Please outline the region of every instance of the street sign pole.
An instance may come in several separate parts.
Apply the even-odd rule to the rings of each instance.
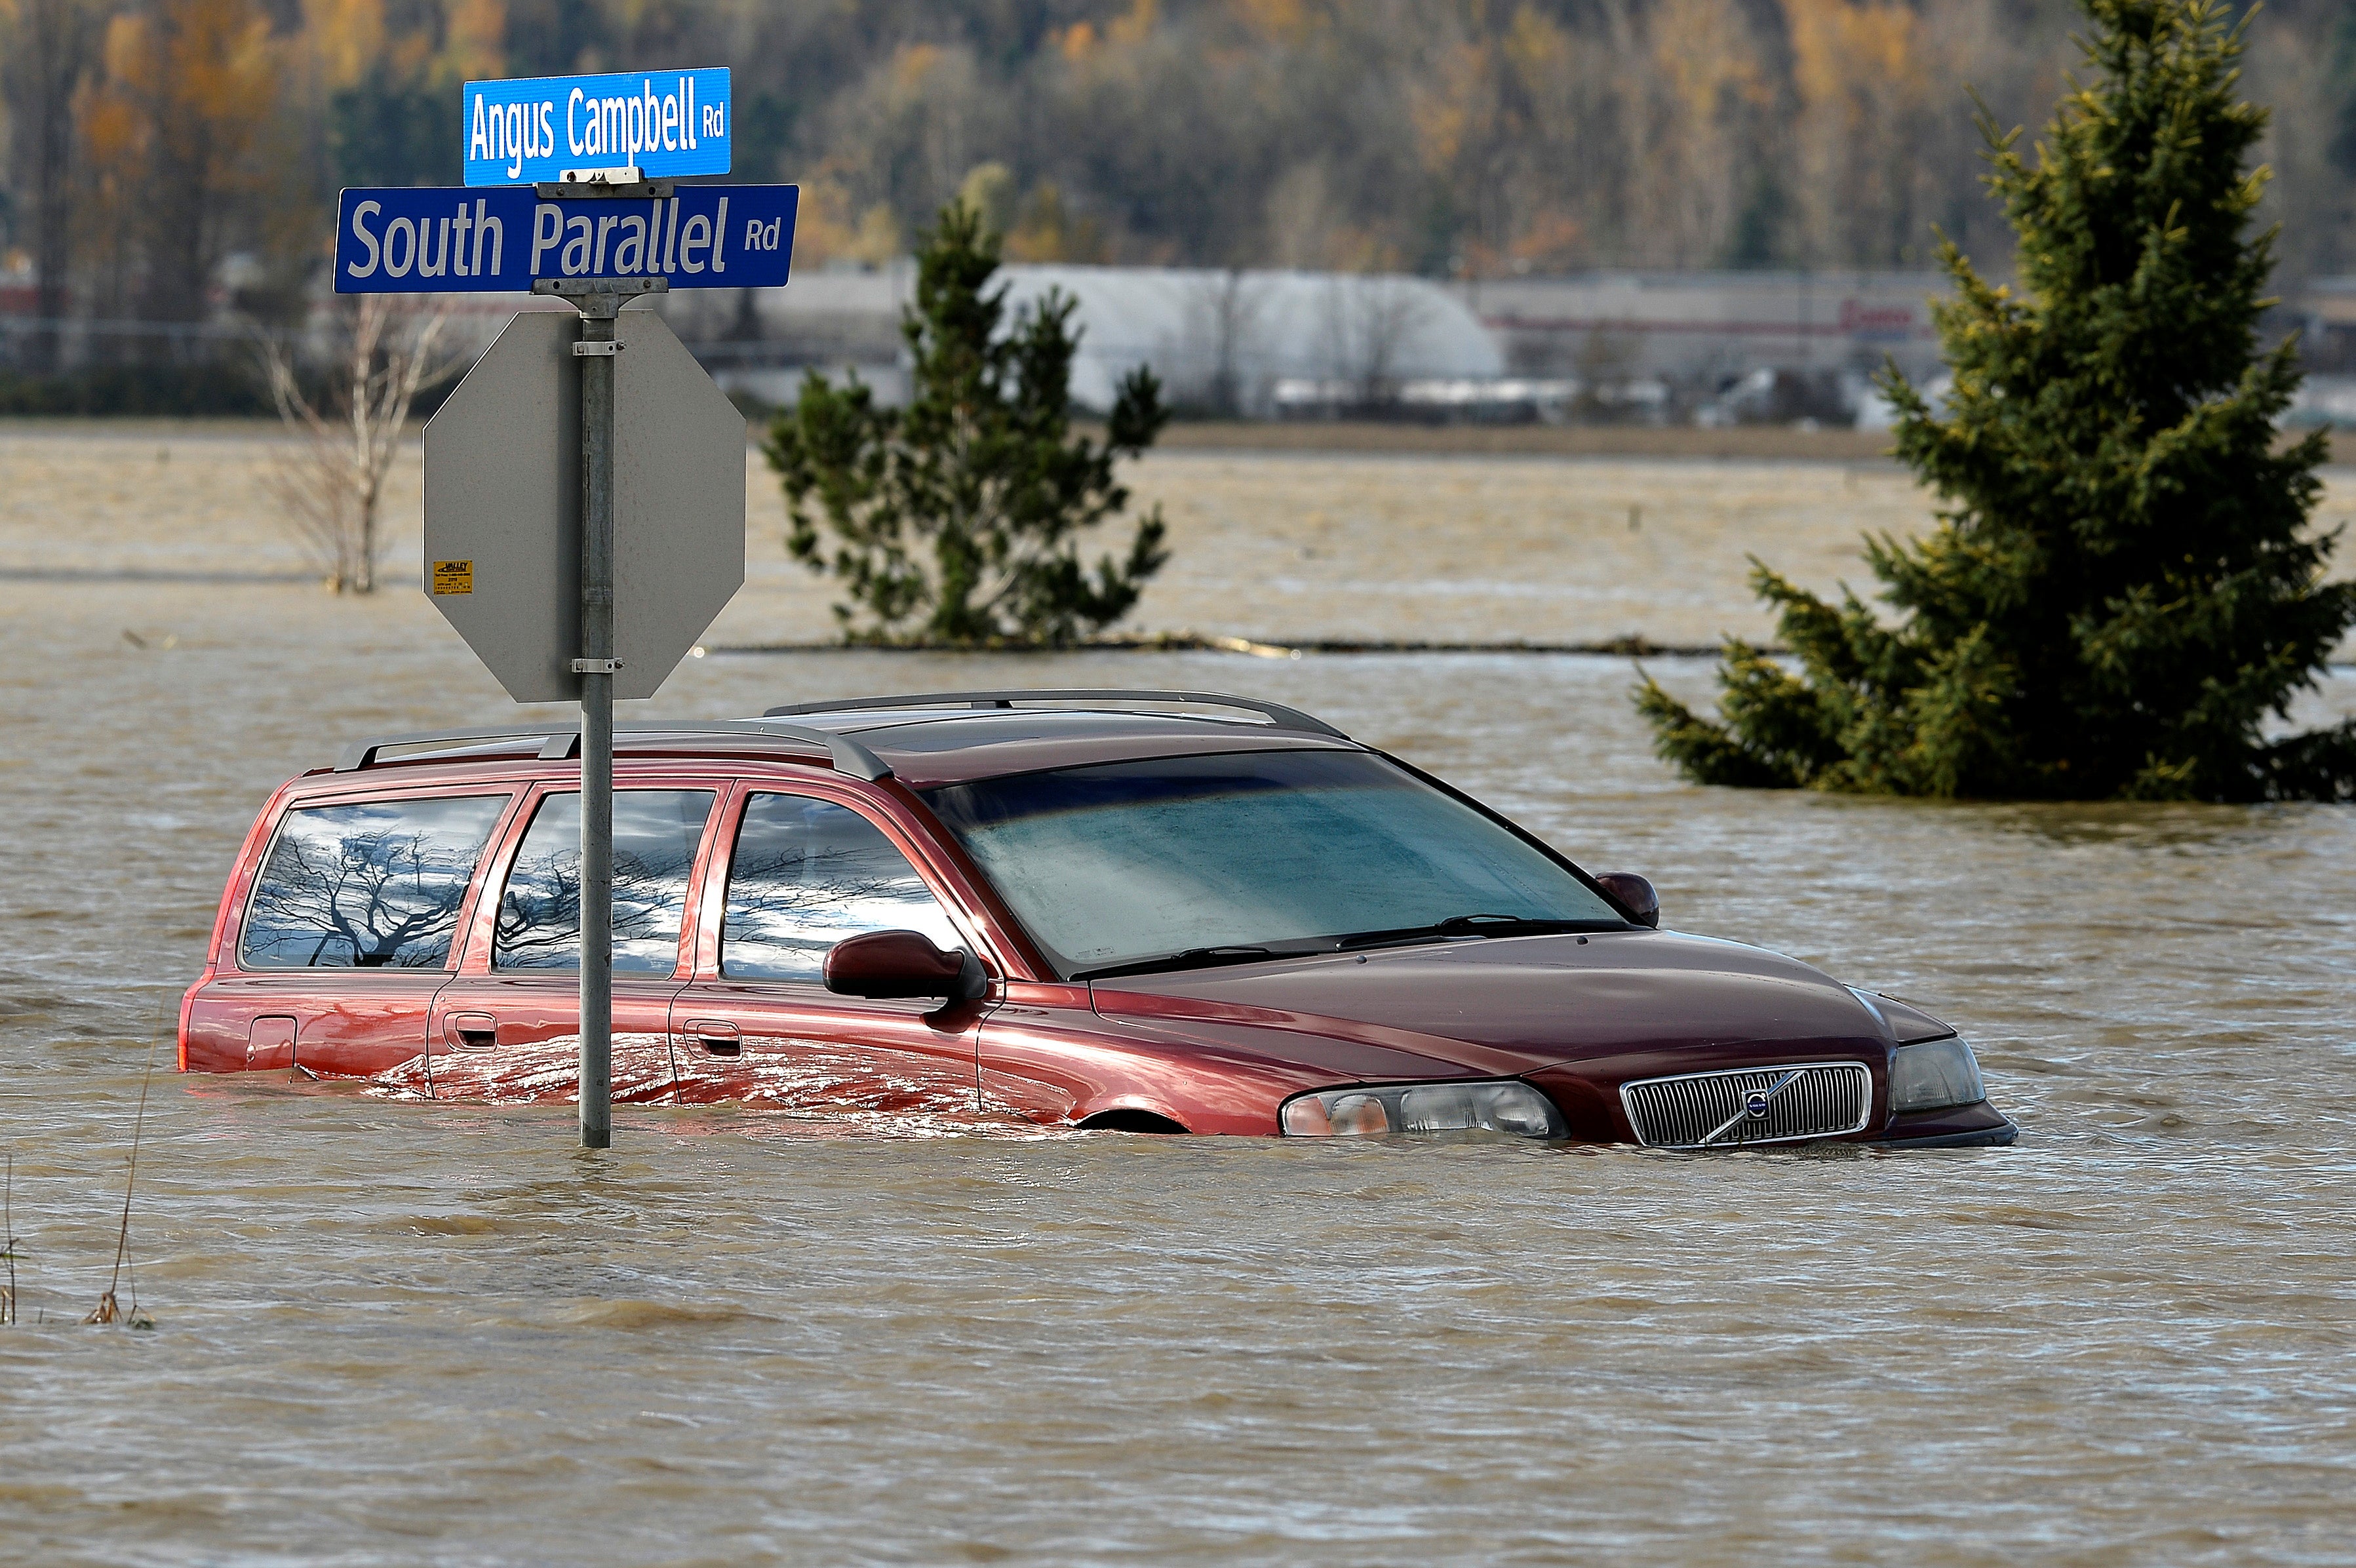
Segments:
[[[577,354],[580,358],[584,514],[581,589],[583,741],[581,900],[582,932],[578,1101],[582,1147],[600,1150],[611,1145],[611,979],[614,649],[613,518],[616,349],[615,317],[624,296],[601,291],[584,296]]]
[[[580,968],[578,1098],[581,1147],[600,1150],[611,1147],[613,804],[613,727],[615,673],[614,521],[616,362],[624,345],[616,338],[616,317],[627,299],[668,286],[660,277],[552,280],[534,288],[569,299],[581,313],[574,353],[580,376],[581,486],[580,655],[571,666],[579,676],[582,721],[580,815]],[[604,188],[572,187],[565,193],[578,196]]]
[[[583,517],[581,588],[582,660],[574,667],[582,674],[581,928],[578,1102],[581,1146],[599,1150],[611,1145],[611,983],[613,717],[613,458],[616,354],[615,318],[623,296],[602,291],[584,295],[577,353],[581,377]]]
[[[782,286],[789,275],[798,189],[789,185],[676,186],[674,177],[728,173],[734,116],[725,69],[467,83],[462,100],[465,188],[348,188],[338,198],[334,285],[338,294],[530,293],[567,300],[578,320],[539,311],[514,317],[426,428],[424,579],[434,602],[516,701],[581,703],[578,1096],[581,1146],[611,1147],[614,854],[614,703],[651,696],[744,581],[744,418],[656,315],[622,309],[635,296],[682,288]],[[634,367],[625,384],[616,361],[626,347]]]

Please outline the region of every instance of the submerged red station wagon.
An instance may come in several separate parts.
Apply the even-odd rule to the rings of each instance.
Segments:
[[[1704,1149],[1829,1139],[1921,1146],[2011,1143],[2015,1126],[1988,1104],[1971,1048],[1937,1019],[1763,950],[1662,930],[1651,886],[1631,874],[1589,875],[1500,815],[1418,770],[1283,705],[1194,692],[1004,692],[887,697],[774,709],[764,719],[617,725],[614,919],[614,1097],[617,1102],[742,1102],[818,1115],[1293,1136],[1470,1133]],[[278,790],[251,829],[221,902],[205,969],[181,1009],[182,1069],[352,1078],[415,1096],[565,1100],[573,1094],[578,990],[578,728],[525,725],[364,741]]]

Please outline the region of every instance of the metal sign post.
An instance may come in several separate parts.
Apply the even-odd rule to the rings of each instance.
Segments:
[[[611,1145],[611,1060],[614,636],[613,553],[613,450],[615,418],[615,321],[623,295],[600,290],[583,296],[580,337],[573,350],[580,359],[584,515],[581,606],[583,657],[573,667],[582,676],[581,933],[578,1101],[581,1144],[588,1149]]]
[[[584,1146],[610,1144],[612,720],[616,701],[650,697],[741,585],[745,566],[744,419],[656,315],[629,302],[662,290],[660,278],[548,279],[538,292],[565,299],[577,310],[517,316],[426,426],[424,552],[431,599],[518,702],[579,702],[582,713],[580,1113]]]
[[[424,585],[433,602],[517,702],[581,704],[579,1123],[582,1147],[611,1147],[615,702],[651,696],[744,581],[745,420],[659,317],[628,302],[673,288],[780,286],[788,279],[798,191],[792,185],[679,187],[648,174],[727,173],[733,123],[726,71],[467,83],[467,188],[347,188],[339,199],[334,281],[336,293],[529,292],[570,302],[576,317],[542,310],[515,316],[426,425]],[[562,166],[562,183],[533,183],[534,176]]]
[[[559,284],[549,291],[573,296],[580,311],[580,335],[573,347],[580,375],[582,513],[580,599],[581,655],[571,666],[580,678],[582,740],[580,911],[579,1121],[582,1147],[602,1149],[611,1145],[612,893],[613,854],[613,729],[615,660],[614,532],[614,461],[616,359],[624,346],[616,338],[616,323],[622,303],[638,294],[663,290],[662,279],[592,281],[571,288]]]
[[[616,673],[615,489],[616,360],[626,346],[617,337],[616,321],[623,304],[642,294],[666,292],[667,280],[656,276],[537,281],[532,291],[566,298],[579,309],[579,335],[572,349],[579,372],[581,510],[579,655],[570,664],[578,680],[582,723],[580,814],[580,960],[578,1101],[581,1147],[603,1150],[611,1146],[613,803],[613,728]],[[571,185],[550,188],[543,194],[573,198],[669,199],[671,188],[667,181],[641,186]]]

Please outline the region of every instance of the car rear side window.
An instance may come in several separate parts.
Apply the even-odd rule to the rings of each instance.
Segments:
[[[405,799],[298,809],[286,813],[258,881],[241,930],[240,960],[246,968],[446,968],[460,909],[486,843],[511,797],[496,794],[445,798]]]
[[[669,974],[675,970],[691,869],[715,798],[710,790],[622,790],[614,795],[612,962],[614,972]],[[578,793],[550,794],[541,803],[518,853],[498,911],[494,941],[494,966],[498,968],[576,970],[580,963],[580,808]]]
[[[873,824],[848,808],[790,794],[755,793],[747,800],[731,865],[721,952],[722,972],[728,977],[819,983],[826,953],[840,940],[872,930],[914,929],[948,950],[964,943],[934,896],[905,857]]]

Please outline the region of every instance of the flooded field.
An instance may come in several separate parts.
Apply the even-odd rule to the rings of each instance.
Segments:
[[[0,1330],[0,1560],[49,1563],[1442,1562],[2340,1563],[2356,1546],[2356,810],[1954,806],[1689,789],[1651,758],[1621,659],[1537,656],[726,655],[690,660],[648,713],[719,714],[858,692],[1034,683],[1220,687],[1296,703],[1483,795],[1590,866],[1651,875],[1674,927],[1773,946],[1958,1022],[2023,1138],[2008,1151],[1687,1157],[1543,1148],[1146,1139],[1117,1134],[904,1138],[721,1110],[620,1107],[610,1155],[580,1155],[569,1109],[402,1103],[243,1079],[154,1076],[122,1293],[155,1319],[152,1333],[78,1326],[109,1283],[143,1067],[199,955],[234,846],[267,790],[356,735],[502,718],[514,711],[415,590],[412,546],[396,548],[394,591],[340,604],[307,584],[253,484],[251,441],[0,433],[0,1091],[23,1322]],[[1183,455],[1147,464],[1182,552],[1141,620],[1242,635],[1707,639],[1744,620],[1743,550],[1829,584],[1863,529],[1920,526],[1922,500],[1884,467]],[[755,578],[714,644],[823,638],[824,593],[783,564],[773,511],[756,510]],[[2340,670],[2305,718],[2356,713],[2356,672]],[[1705,660],[1653,663],[1683,693],[1707,695]]]

